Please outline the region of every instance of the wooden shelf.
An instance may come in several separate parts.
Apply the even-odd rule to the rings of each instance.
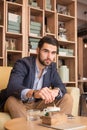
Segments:
[[[59,58],[62,59],[60,58],[67,59],[74,59],[76,57],[74,56],[63,56],[65,55],[61,56],[63,55],[58,55]]]
[[[58,39],[59,43],[62,45],[67,44],[68,45],[69,44],[73,44],[74,46],[75,42],[75,41],[62,40]]]
[[[37,41],[45,35],[50,35],[57,38],[59,42],[59,47],[61,47],[69,50],[73,52],[72,56],[70,55],[58,55],[57,53],[57,60],[56,58],[57,67],[59,67],[59,61],[63,61],[64,64],[62,65],[66,65],[69,69],[69,81],[66,82],[66,86],[68,85],[73,86],[77,86],[77,71],[76,73],[77,67],[77,60],[76,62],[77,56],[77,31],[76,33],[77,25],[76,21],[77,17],[76,6],[77,1],[75,0],[50,0],[50,2],[51,3],[47,4],[46,0],[36,0],[36,3],[29,3],[29,1],[27,0],[16,0],[16,2],[12,2],[4,0],[5,1],[0,1],[0,10],[2,18],[0,21],[0,42],[2,43],[0,46],[0,65],[3,65],[10,66],[14,65],[15,61],[18,59],[28,55],[36,55],[34,48],[30,47],[31,43],[30,39],[36,40]],[[18,16],[20,20],[19,19],[20,23],[19,32],[15,32],[9,31],[9,27],[8,24],[11,23],[10,20],[14,21],[13,19],[9,19],[8,16],[9,13],[13,14],[14,17]],[[60,34],[61,30],[60,32],[59,27],[60,23],[63,23],[65,31],[66,37],[66,39],[61,38],[59,34]],[[59,6],[63,6],[64,8],[68,9],[68,12],[62,12],[59,10]],[[35,27],[32,26],[32,22],[33,23]],[[16,21],[17,23],[19,22],[17,21]],[[38,24],[39,26],[39,27],[37,26]],[[12,29],[15,30],[15,29],[16,28]]]
[[[59,13],[58,12],[59,21],[68,22],[66,21],[74,20],[75,17],[63,14]]]
[[[22,53],[22,51],[14,50],[7,50],[7,53]]]
[[[3,28],[3,25],[0,25],[0,28]]]
[[[78,80],[79,83],[82,83],[87,82],[87,80]]]
[[[25,54],[24,44],[26,40],[25,35],[25,21],[24,23],[25,15],[25,5],[24,0],[16,0],[16,2],[13,2],[5,0],[2,2],[1,1],[0,4],[1,5],[1,2],[2,4],[3,6],[0,6],[0,8],[1,13],[3,17],[2,16],[2,21],[3,21],[1,25],[0,23],[0,31],[2,27],[3,31],[2,29],[2,50],[0,50],[2,52],[1,55],[4,58],[0,60],[0,65],[10,66],[9,65],[9,64],[14,65],[15,61],[20,58],[24,56]],[[8,57],[9,55],[11,59],[9,62]],[[9,50],[6,49],[9,48]],[[0,41],[1,43],[1,38]]]
[[[5,0],[7,2],[14,4],[23,4],[23,0],[18,0],[11,2],[13,1]]]
[[[15,8],[12,9],[19,9],[16,6],[22,6],[22,3],[20,4],[15,2],[7,1],[7,4],[11,4],[10,8],[11,8],[11,11],[13,6],[15,6]],[[13,5],[13,6],[12,6]]]
[[[6,36],[9,37],[18,38],[23,36],[24,35],[20,33],[16,33],[6,32]]]
[[[0,60],[4,59],[2,58],[4,57],[0,57]]]
[[[58,69],[59,67],[59,61],[63,61],[63,62],[69,69],[69,80],[70,81],[66,82],[66,86],[68,85],[73,86],[77,86],[77,75],[76,70],[77,66],[76,61],[77,54],[76,49],[77,45],[76,40],[77,42],[76,35],[77,35],[76,30],[76,13],[77,13],[75,9],[76,3],[76,1],[72,0],[50,0],[49,6],[50,5],[49,9],[48,10],[47,5],[46,0],[45,0],[43,5],[42,7],[44,8],[36,8],[29,6],[28,10],[29,14],[28,13],[29,17],[30,15],[28,24],[29,22],[28,28],[29,26],[28,35],[28,41],[31,37],[34,38],[39,38],[45,35],[49,35],[53,36],[57,38],[59,42],[59,46],[67,49],[74,53],[71,55],[73,56],[69,55],[58,55],[57,53],[57,59],[56,61]],[[42,27],[41,32],[42,32],[40,36],[36,35],[31,35],[30,30],[30,24],[32,18],[34,20],[32,21],[41,22]],[[59,26],[60,22],[64,24],[65,26],[66,31],[66,35],[67,39],[64,40],[62,37],[60,40],[59,35]],[[62,6],[66,7],[69,11],[69,14],[66,14],[58,12],[59,6],[59,5]],[[36,53],[34,49],[29,48],[29,55],[35,55]],[[36,1],[37,3],[39,2],[37,1]],[[43,4],[43,1],[42,2]],[[31,17],[32,16],[34,17]]]
[[[76,1],[74,0],[57,0],[57,3],[63,5],[68,5],[73,3],[74,2]]]

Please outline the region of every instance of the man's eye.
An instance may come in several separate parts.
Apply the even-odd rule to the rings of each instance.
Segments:
[[[48,50],[43,50],[43,52],[48,52]]]
[[[57,52],[53,52],[51,53],[55,55],[56,53]]]
[[[46,50],[44,50],[44,52],[49,52]]]

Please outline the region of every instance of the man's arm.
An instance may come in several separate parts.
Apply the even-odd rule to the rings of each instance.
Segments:
[[[59,89],[51,89],[47,87],[45,87],[39,90],[35,90],[33,91],[33,95],[32,96],[37,99],[43,99],[44,100],[46,104],[51,103],[53,102],[58,95],[59,91]]]
[[[65,86],[60,77],[57,69],[55,64],[54,63],[52,67],[51,80],[51,84],[52,88],[56,89],[57,88],[60,90],[56,98],[59,99],[63,97],[66,92],[66,90]]]
[[[27,73],[27,71],[26,67],[22,61],[20,60],[18,60],[15,64],[11,72],[10,78],[8,83],[7,90],[7,95],[10,96],[16,96],[17,98],[21,98],[21,92],[24,88],[25,90],[25,87],[23,83],[25,77]]]

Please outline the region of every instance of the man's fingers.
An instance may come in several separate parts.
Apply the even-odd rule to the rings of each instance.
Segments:
[[[40,94],[41,98],[45,100],[45,103],[49,103],[53,102],[54,98],[51,93],[51,90],[50,92],[48,88],[43,88],[42,90],[41,88]]]

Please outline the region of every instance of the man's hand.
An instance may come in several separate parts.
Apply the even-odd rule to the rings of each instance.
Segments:
[[[34,90],[33,91],[32,89],[28,91],[26,95],[27,98],[31,98],[33,94]]]
[[[44,100],[46,104],[51,103],[55,100],[55,98],[58,94],[59,93],[59,89],[51,89],[47,87],[44,88],[40,89],[42,90],[36,90],[34,94],[35,99],[36,98],[40,98]]]

